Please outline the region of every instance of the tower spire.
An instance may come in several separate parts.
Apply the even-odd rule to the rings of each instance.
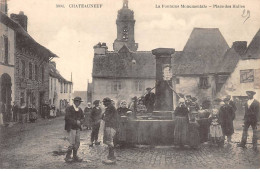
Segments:
[[[123,8],[128,8],[128,0],[123,0]]]

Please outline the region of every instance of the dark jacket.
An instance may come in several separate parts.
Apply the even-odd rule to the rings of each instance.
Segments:
[[[117,124],[118,120],[117,115],[118,117],[117,112],[117,111],[115,107],[111,104],[109,105],[108,105],[106,109],[104,114],[105,114],[104,118],[103,119],[105,122],[105,127],[110,127],[116,130],[117,128]]]
[[[78,111],[75,111],[74,107],[72,105],[66,108],[65,123],[65,130],[70,131],[71,129],[76,130],[80,129],[81,130],[82,130],[81,125],[77,125],[77,122],[78,120],[82,123],[84,119],[84,117],[82,109],[81,110],[80,106]]]
[[[101,122],[102,114],[101,115],[102,111],[101,108],[99,108],[93,107],[91,112],[90,117],[92,124],[96,124]]]
[[[229,106],[230,104],[233,108],[234,112],[236,112],[237,108],[234,101],[230,100],[229,102]]]
[[[188,116],[189,112],[187,107],[185,105],[183,106],[179,107],[181,106],[176,107],[176,108],[174,112],[175,116],[178,117],[186,117],[187,119],[187,123],[189,121],[189,117]]]
[[[245,122],[251,122],[256,124],[259,120],[260,122],[259,106],[259,102],[256,100],[254,100],[250,106],[249,108],[247,102],[245,105],[245,114],[244,118]]]
[[[233,121],[235,118],[235,113],[233,107],[230,105],[225,105],[221,106],[221,107],[219,111],[219,121],[221,125],[223,132],[223,134],[229,136],[233,134],[234,132]]]

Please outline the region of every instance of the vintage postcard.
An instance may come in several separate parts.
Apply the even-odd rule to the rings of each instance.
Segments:
[[[0,0],[0,159],[0,169],[7,169],[258,169],[260,160],[259,152],[260,142],[260,110],[260,0],[255,0]]]

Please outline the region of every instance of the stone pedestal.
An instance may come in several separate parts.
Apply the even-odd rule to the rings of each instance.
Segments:
[[[156,56],[156,88],[155,93],[156,97],[155,106],[155,111],[172,111],[173,109],[173,92],[171,88],[172,88],[172,71],[171,60],[171,56],[175,51],[174,49],[170,48],[159,48],[152,50],[152,54]]]

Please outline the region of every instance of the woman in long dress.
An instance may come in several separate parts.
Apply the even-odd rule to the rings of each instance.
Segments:
[[[189,115],[188,117],[189,112],[188,109],[185,104],[185,100],[182,98],[181,97],[179,101],[179,105],[180,106],[176,107],[174,114],[175,114],[175,120],[174,137],[174,144],[179,146],[182,147],[185,145],[188,145],[188,135],[189,119]]]
[[[227,136],[227,141],[230,142],[231,142],[231,137],[234,132],[233,121],[235,119],[235,115],[234,108],[230,105],[228,104],[230,99],[226,98],[223,100],[225,104],[222,106],[221,107],[219,111],[219,118],[223,133],[224,137]]]

